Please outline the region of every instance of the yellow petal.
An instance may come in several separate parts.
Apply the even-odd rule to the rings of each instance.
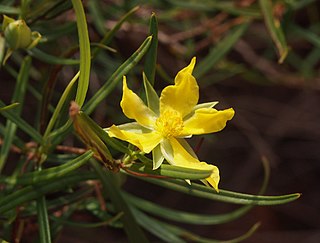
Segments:
[[[219,172],[218,168],[216,166],[208,164],[205,162],[201,162],[186,151],[182,145],[174,138],[170,138],[170,142],[172,147],[173,153],[173,159],[172,164],[183,167],[202,170],[212,170],[212,173],[209,178],[206,178],[206,179],[214,189],[218,191],[218,184],[220,179]]]
[[[109,136],[111,137],[115,137],[121,140],[126,141],[134,145],[144,152],[147,153],[151,152],[160,142],[162,140],[162,136],[159,133],[151,131],[147,133],[136,133],[123,130],[120,130],[117,126],[113,125],[107,131]]]
[[[124,75],[123,80],[123,96],[120,104],[122,108],[123,112],[128,118],[136,120],[138,123],[146,127],[152,128],[157,117],[156,116],[153,111],[150,110],[139,97],[133,91],[128,88],[126,80],[126,78]]]
[[[202,134],[206,134],[220,131],[221,130],[226,126],[227,121],[232,119],[234,115],[234,110],[231,108],[224,110],[219,111],[215,109],[211,108],[201,108],[197,110],[196,110],[193,116],[192,116],[184,122],[184,127],[181,136],[196,135]]]
[[[160,98],[160,115],[169,108],[180,112],[181,116],[184,117],[191,112],[194,106],[198,103],[199,95],[199,88],[195,78],[191,75],[195,64],[195,58],[193,58],[190,64],[179,72],[176,76],[175,81],[175,85],[170,85],[163,89]]]
[[[178,73],[175,78],[175,84],[178,84],[183,81],[184,77],[183,76],[188,74],[191,75],[192,75],[193,70],[196,63],[196,57],[193,57],[189,65],[178,72]]]

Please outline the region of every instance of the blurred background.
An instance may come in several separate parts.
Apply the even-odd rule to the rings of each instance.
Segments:
[[[233,222],[214,226],[183,226],[203,236],[226,240],[241,235],[257,222],[261,222],[261,226],[256,233],[244,242],[302,242],[313,243],[320,242],[320,108],[320,5],[319,1],[305,0],[260,1],[250,0],[224,1],[161,0],[157,1],[115,1],[110,0],[96,1],[84,1],[91,41],[99,42],[106,30],[111,29],[124,14],[136,6],[140,6],[122,26],[109,46],[115,49],[116,53],[105,51],[100,53],[93,62],[90,83],[90,95],[94,94],[121,63],[133,53],[148,35],[148,26],[151,14],[155,12],[158,22],[158,54],[155,86],[158,91],[173,82],[173,78],[180,69],[187,65],[193,56],[197,56],[197,65],[194,73],[200,86],[200,102],[219,100],[218,109],[235,108],[236,115],[222,132],[205,136],[192,138],[191,142],[201,160],[218,165],[221,175],[220,188],[235,191],[254,194],[258,193],[264,177],[263,161],[270,165],[270,180],[265,195],[278,195],[298,192],[302,194],[301,198],[286,205],[267,207],[255,207],[244,216]],[[124,186],[129,192],[172,208],[199,213],[220,213],[229,212],[239,206],[199,199],[163,189],[129,176]],[[69,46],[76,31],[74,27],[66,28],[65,23],[74,19],[73,11],[67,9],[63,15],[52,17],[52,29],[44,28],[40,22],[33,27],[47,38],[47,42],[41,43],[40,48],[56,55],[65,46]],[[120,111],[121,85],[119,84],[114,92],[101,104],[91,116],[102,128],[127,121]],[[125,241],[120,231],[105,228],[96,230],[92,240],[92,230],[67,228],[61,236],[60,242],[105,242],[106,233],[114,238],[114,242],[121,242]],[[57,73],[55,67],[50,67],[49,76],[57,75],[56,90],[60,93],[71,78],[70,67],[64,67]],[[136,90],[141,89],[143,65],[137,65],[127,79],[132,81],[131,86]],[[12,86],[1,79],[1,100],[10,100]],[[27,120],[33,121],[32,109],[39,104],[31,97],[28,101],[29,107],[22,111]],[[49,71],[39,63],[38,72],[43,73]],[[43,88],[44,84],[34,79],[34,85]],[[52,98],[53,104],[60,97],[53,92]],[[19,59],[17,54],[10,62],[14,65],[14,58]],[[69,145],[72,141],[66,140],[64,144]],[[58,34],[60,42],[54,42]],[[67,31],[64,35],[63,26]]]

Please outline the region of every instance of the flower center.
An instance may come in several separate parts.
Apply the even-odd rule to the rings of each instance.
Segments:
[[[156,121],[155,125],[155,129],[159,132],[165,137],[176,137],[180,135],[182,131],[183,127],[183,121],[180,113],[176,111],[171,109],[166,109],[160,116]]]

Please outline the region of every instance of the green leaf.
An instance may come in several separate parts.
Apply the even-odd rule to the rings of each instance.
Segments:
[[[80,54],[80,75],[78,83],[78,87],[76,96],[75,101],[81,108],[85,100],[89,84],[90,73],[91,59],[90,44],[87,25],[85,14],[81,0],[72,0],[73,8],[74,8],[77,20],[77,25],[79,38]]]
[[[50,219],[51,219],[62,225],[64,225],[76,227],[89,228],[93,228],[100,227],[112,224],[113,222],[119,220],[123,215],[123,213],[118,213],[116,216],[112,217],[111,218],[101,222],[95,223],[87,223],[75,221],[61,219],[60,217],[50,217]]]
[[[234,28],[234,29],[212,49],[211,49],[209,53],[199,64],[195,66],[194,75],[197,78],[199,78],[206,74],[209,70],[227,54],[238,40],[245,32],[248,27],[249,23],[248,21],[247,21]]]
[[[175,234],[171,232],[167,229],[161,225],[161,222],[157,220],[150,217],[134,207],[130,207],[134,215],[138,222],[143,228],[159,238],[165,242],[169,242],[169,243],[173,242],[177,243],[181,243],[185,242],[185,241]]]
[[[55,179],[47,181],[43,183],[39,183],[19,189],[5,196],[0,198],[0,215],[10,210],[27,202],[38,198],[48,193],[52,193],[59,190],[68,188],[68,187],[81,182],[82,181],[97,179],[96,174],[89,172],[83,172],[81,173],[75,173],[64,176],[59,178],[59,180],[55,180]]]
[[[257,230],[261,223],[257,223],[250,228],[247,232],[239,237],[229,240],[224,241],[212,239],[205,238],[197,235],[180,227],[166,223],[162,222],[158,222],[158,224],[162,227],[175,234],[184,238],[189,242],[209,243],[235,243],[240,242],[248,238]]]
[[[38,183],[46,181],[52,179],[57,179],[75,170],[83,165],[92,157],[93,153],[92,151],[87,151],[87,152],[68,162],[62,165],[58,166],[52,168],[44,169],[41,171],[36,171],[27,173],[19,177],[15,178],[8,178],[6,179],[6,183],[12,184],[27,185],[31,185],[35,183]]]
[[[194,196],[205,198],[212,200],[236,204],[249,205],[275,205],[288,203],[297,199],[302,195],[300,193],[296,193],[278,196],[264,196],[247,194],[229,191],[220,189],[218,193],[212,188],[201,185],[196,183],[192,183],[192,185],[188,185],[185,181],[170,179],[155,179],[151,178],[139,177],[139,178],[147,181],[167,188]]]
[[[152,41],[150,47],[147,53],[146,54],[144,65],[144,72],[151,85],[152,86],[153,86],[155,82],[155,78],[156,64],[157,59],[158,39],[158,26],[157,19],[155,13],[152,13],[149,26],[149,35],[153,36]]]
[[[105,222],[109,221],[109,225],[116,228],[120,228],[123,229],[123,224],[121,220],[119,219],[123,216],[123,212],[117,214],[116,216],[121,215],[121,217],[117,220],[112,221],[113,216],[116,214],[116,210],[113,204],[107,202],[106,208],[107,206],[108,210],[101,210],[101,202],[98,201],[98,199],[90,198],[91,199],[87,199],[86,202],[85,208],[93,215],[102,221]]]
[[[125,14],[116,24],[110,31],[106,32],[106,33],[100,42],[100,44],[107,45],[110,43],[116,33],[121,27],[124,22],[134,13],[139,9],[138,5],[137,7],[135,7]],[[92,53],[93,59],[99,53],[100,49],[101,48],[95,48],[96,49],[93,49]],[[93,7],[92,5],[91,8]]]
[[[79,71],[72,79],[69,83],[61,96],[52,116],[45,131],[43,138],[44,138],[44,141],[46,141],[48,136],[52,129],[59,115],[62,108],[65,103],[66,99],[68,96],[74,84],[77,80],[79,76]]]
[[[237,15],[249,17],[259,17],[262,15],[256,7],[251,7],[241,8],[237,6],[234,2],[235,1],[214,1],[210,0],[204,1],[191,1],[175,0],[171,0],[170,3],[177,6],[190,9],[193,11],[196,10],[206,12],[214,12],[221,11],[226,12],[233,15]]]
[[[23,61],[17,79],[17,81],[12,99],[12,103],[16,102],[19,103],[23,104],[23,101],[25,96],[27,85],[29,78],[29,73],[31,65],[31,57],[27,56]],[[17,126],[13,121],[9,120],[7,120],[5,134],[1,148],[0,155],[0,172],[1,172],[4,166],[13,140],[16,132]],[[22,105],[19,106],[15,108],[15,114],[18,118],[19,117],[22,109]]]
[[[31,136],[31,138],[35,141],[40,143],[42,140],[42,136],[31,126],[24,120],[20,117],[14,112],[10,109],[11,110],[4,110],[0,112],[1,116],[2,115],[14,123],[22,130]],[[4,107],[6,106],[0,99],[0,107]]]
[[[95,16],[92,19],[94,26],[97,30],[100,35],[102,35],[106,32],[105,27],[105,21],[101,7],[101,6],[99,3],[101,2],[96,0],[92,0],[88,2],[88,6],[89,12],[91,16]],[[94,53],[94,50],[91,52]]]
[[[298,10],[307,6],[308,5],[312,4],[314,2],[318,0],[297,0],[295,1],[287,1],[286,3],[294,10]]]
[[[84,106],[82,110],[87,114],[89,114],[94,111],[95,107],[113,91],[117,84],[122,78],[126,74],[138,63],[148,49],[152,38],[150,35],[135,52],[115,71],[107,81]],[[50,138],[53,145],[60,143],[67,134],[69,134],[71,127],[71,121],[69,120],[66,124],[51,133]],[[0,105],[1,107],[1,102]]]
[[[50,243],[51,241],[51,235],[49,221],[46,203],[46,199],[44,195],[37,200],[37,212],[39,229],[40,241],[42,243]]]
[[[84,106],[83,109],[84,110],[86,114],[90,114],[101,101],[106,98],[106,96],[110,94],[124,75],[125,75],[138,63],[145,54],[149,47],[151,43],[152,38],[150,35],[133,54],[116,70],[106,82],[94,95]]]
[[[60,65],[76,65],[80,63],[80,61],[75,59],[71,59],[58,57],[48,54],[44,52],[37,48],[33,48],[28,50],[27,49],[28,54],[36,59],[37,59],[44,62],[49,64]]]
[[[138,209],[159,217],[166,219],[171,220],[178,222],[191,224],[204,225],[213,225],[226,223],[234,220],[242,216],[252,208],[251,206],[244,206],[238,209],[228,213],[215,215],[204,215],[175,210],[161,206],[157,204],[132,195],[124,192],[125,199],[129,201],[131,205],[133,205],[138,208]]]
[[[136,242],[143,243],[148,241],[146,237],[141,229],[137,223],[135,218],[132,214],[132,212],[127,203],[124,199],[120,192],[120,188],[116,185],[115,180],[115,174],[108,171],[104,171],[96,161],[91,160],[91,164],[101,181],[105,194],[109,196],[118,213],[123,212],[123,217],[121,218],[124,224],[124,228],[128,236],[129,242]]]
[[[62,207],[65,206],[70,206],[74,204],[79,204],[79,202],[84,200],[84,198],[88,197],[93,191],[92,187],[89,187],[75,191],[71,191],[69,194],[62,196],[58,197],[52,200],[47,200],[47,210],[52,211],[57,210]],[[30,217],[35,215],[36,213],[35,204],[31,204],[26,207],[25,206],[25,211],[20,214],[24,217]]]
[[[12,109],[18,106],[19,104],[20,103],[17,102],[13,103],[4,107],[2,107],[0,108],[0,112],[3,111],[7,110]]]
[[[2,4],[0,4],[0,14],[16,14],[16,15],[20,14],[20,9],[16,7],[4,5]]]
[[[291,28],[293,33],[298,35],[300,37],[307,40],[315,46],[319,48],[320,48],[320,36],[315,33],[312,31],[301,27],[297,25],[293,25],[289,28]]]
[[[279,63],[283,63],[284,59],[285,59],[288,53],[288,48],[283,31],[281,27],[281,24],[279,20],[274,17],[273,12],[273,8],[272,1],[270,0],[259,0],[260,7],[264,17],[265,23],[274,42],[277,48],[278,52],[279,59],[278,60]]]

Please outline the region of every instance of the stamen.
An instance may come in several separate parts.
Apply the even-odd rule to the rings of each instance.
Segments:
[[[156,121],[155,127],[157,131],[161,133],[164,137],[176,137],[180,135],[183,129],[183,122],[182,117],[180,113],[176,111],[171,109],[166,109],[160,116]]]

